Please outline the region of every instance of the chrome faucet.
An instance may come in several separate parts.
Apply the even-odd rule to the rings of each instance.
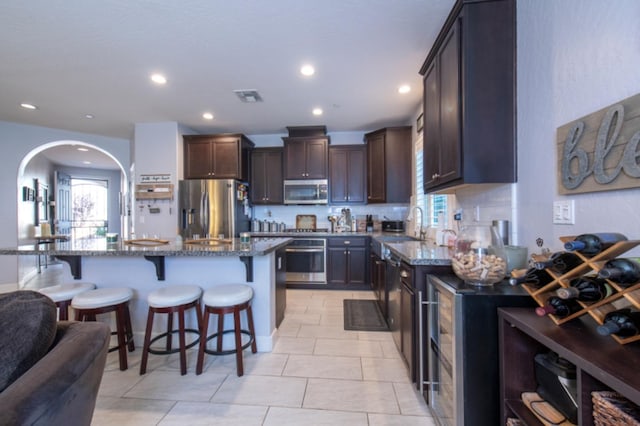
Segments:
[[[417,206],[412,206],[410,210],[410,214],[414,209],[417,209],[420,213],[420,222],[419,235],[419,239],[422,241],[426,239],[426,233],[424,230],[424,213],[421,207]],[[416,233],[414,229],[414,236],[416,236]]]

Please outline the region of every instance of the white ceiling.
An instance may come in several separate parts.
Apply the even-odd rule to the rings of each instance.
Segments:
[[[325,124],[329,132],[372,130],[379,127],[409,123],[421,100],[422,84],[418,71],[455,0],[156,0],[4,0],[0,6],[0,120],[131,139],[135,123],[175,121],[199,133],[234,132],[249,134],[284,134],[287,126]],[[234,89],[257,89],[265,101],[261,103],[241,103],[234,93]],[[163,72],[168,78],[167,86],[157,87],[148,80],[152,72]],[[317,67],[315,77],[301,77],[299,67],[308,62]],[[408,83],[413,91],[405,95],[398,94],[397,87]],[[19,107],[23,101],[39,106],[34,112]],[[324,108],[324,116],[316,117],[310,113],[313,107]],[[211,111],[216,118],[208,122],[201,117],[203,112]]]

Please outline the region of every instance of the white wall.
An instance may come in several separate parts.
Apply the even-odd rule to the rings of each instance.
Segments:
[[[58,141],[78,141],[90,144],[109,152],[128,170],[129,164],[129,141],[125,140],[62,130],[0,121],[0,151],[3,167],[0,168],[0,197],[4,204],[2,212],[4,222],[7,226],[0,227],[0,247],[14,247],[18,245],[18,204],[21,199],[21,186],[17,180],[20,165],[27,155],[35,149],[45,144]],[[17,261],[15,256],[0,256],[0,283],[17,282]]]
[[[556,1],[518,0],[517,9],[518,31],[518,166],[517,203],[519,222],[520,243],[535,248],[534,239],[540,235],[551,249],[560,249],[559,236],[600,231],[619,231],[634,239],[640,239],[640,189],[634,189],[575,195],[565,197],[558,195],[556,180],[556,129],[562,125],[640,92],[640,24],[640,3],[636,0],[568,0]],[[576,200],[576,225],[552,225],[552,201],[565,198]]]

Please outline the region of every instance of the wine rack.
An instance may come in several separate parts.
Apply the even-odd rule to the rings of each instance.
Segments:
[[[570,287],[569,283],[571,279],[594,272],[599,273],[606,261],[613,259],[632,249],[640,244],[640,240],[629,240],[617,243],[593,257],[587,257],[578,252],[573,252],[583,261],[580,265],[560,275],[551,269],[546,270],[554,278],[551,282],[540,288],[525,283],[521,285],[540,306],[544,306],[549,297],[555,295],[555,291],[561,287]],[[578,302],[582,308],[566,317],[560,318],[554,315],[548,315],[556,324],[560,325],[584,315],[590,315],[598,324],[602,324],[606,314],[615,310],[629,307],[640,310],[640,281],[626,288],[610,280],[606,280],[615,292],[603,300],[593,303]],[[640,335],[624,338],[614,335],[610,335],[621,345],[640,340]],[[563,244],[576,238],[573,236],[559,237]]]

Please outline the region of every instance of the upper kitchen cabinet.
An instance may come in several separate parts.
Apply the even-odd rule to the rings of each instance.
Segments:
[[[251,156],[251,168],[250,191],[252,204],[256,205],[261,204],[283,204],[284,200],[283,193],[283,148],[257,148],[252,151]]]
[[[342,145],[329,147],[329,170],[330,202],[335,204],[354,203],[366,204],[366,146],[362,144],[360,145]]]
[[[250,152],[254,145],[248,138],[241,134],[220,134],[216,135],[184,135],[184,171],[185,179],[236,179],[248,181]]]
[[[409,203],[412,187],[411,179],[412,151],[411,126],[384,128],[364,135],[367,146],[367,203]]]
[[[441,191],[458,185],[476,183],[510,183],[516,181],[515,84],[515,49],[516,45],[515,0],[477,1],[458,0],[455,5],[420,71],[424,78],[424,192]]]
[[[302,127],[287,127],[290,136],[281,138],[284,140],[285,173],[284,179],[327,179],[327,174],[328,154],[329,136],[326,135],[326,128],[323,126],[306,126]]]

